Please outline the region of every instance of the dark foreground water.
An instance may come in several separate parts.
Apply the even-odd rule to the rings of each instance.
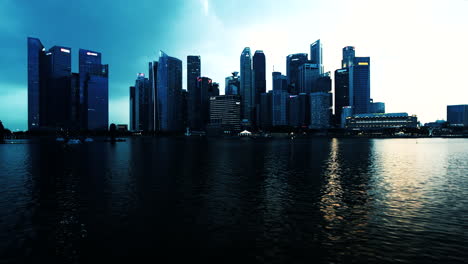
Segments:
[[[135,138],[121,143],[97,142],[70,147],[51,142],[35,140],[16,144],[0,144],[0,263],[113,263],[125,261],[133,263],[172,263],[182,260],[193,264],[198,260],[240,263],[256,262],[273,263],[390,263],[463,263],[468,261],[468,139],[310,139],[261,141],[235,139]]]

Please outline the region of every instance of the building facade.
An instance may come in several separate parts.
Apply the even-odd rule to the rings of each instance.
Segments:
[[[240,96],[236,95],[222,95],[220,96],[211,96],[210,99],[209,110],[209,120],[210,126],[216,127],[224,131],[233,132],[237,132],[241,130],[240,120],[241,100]]]
[[[332,107],[330,103],[332,99],[331,98],[331,93],[323,92],[316,92],[310,94],[310,111],[311,111],[310,115],[311,117],[310,128],[315,129],[326,129],[330,128],[330,124],[332,112]]]
[[[468,127],[468,105],[448,105],[447,108],[447,121],[450,126],[461,126]]]
[[[320,39],[310,45],[310,63],[315,64],[317,65],[319,70],[319,74],[323,74],[324,73],[323,58],[323,50],[321,40],[320,42]]]
[[[349,79],[349,89],[350,105],[353,106],[354,114],[360,114],[369,113],[370,95],[370,57],[355,57],[354,64],[350,68]]]
[[[350,129],[369,130],[391,128],[417,128],[418,124],[417,116],[410,116],[406,113],[388,113],[386,114],[356,114],[352,116],[347,118],[346,123],[346,128]]]
[[[232,76],[226,77],[225,80],[225,95],[240,95],[240,84],[239,75],[238,77],[239,72],[232,72]]]
[[[308,54],[306,53],[298,53],[296,54],[291,54],[286,57],[286,73],[288,85],[291,87],[289,90],[290,93],[295,94],[302,90],[299,83],[299,67],[308,62]]]
[[[158,130],[164,132],[179,132],[183,131],[182,95],[182,61],[176,58],[168,56],[167,54],[161,51],[158,63],[157,97],[158,117]]]

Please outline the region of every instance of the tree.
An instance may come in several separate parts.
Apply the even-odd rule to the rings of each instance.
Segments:
[[[2,121],[0,121],[0,142],[4,140],[5,131]]]

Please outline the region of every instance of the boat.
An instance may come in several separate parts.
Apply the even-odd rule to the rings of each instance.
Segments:
[[[89,143],[89,142],[93,142],[95,141],[91,138],[86,138],[84,141],[84,142]]]

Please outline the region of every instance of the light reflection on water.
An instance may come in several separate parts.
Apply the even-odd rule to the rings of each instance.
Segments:
[[[0,144],[0,257],[7,262],[29,262],[36,259],[54,262],[86,263],[96,258],[104,260],[133,260],[148,253],[168,254],[175,250],[187,253],[170,256],[208,259],[223,256],[225,260],[250,259],[265,263],[346,262],[464,262],[468,256],[468,220],[468,139],[342,139],[240,140],[192,138],[136,138],[116,144],[99,142],[66,148],[54,142],[35,140],[27,144]]]

